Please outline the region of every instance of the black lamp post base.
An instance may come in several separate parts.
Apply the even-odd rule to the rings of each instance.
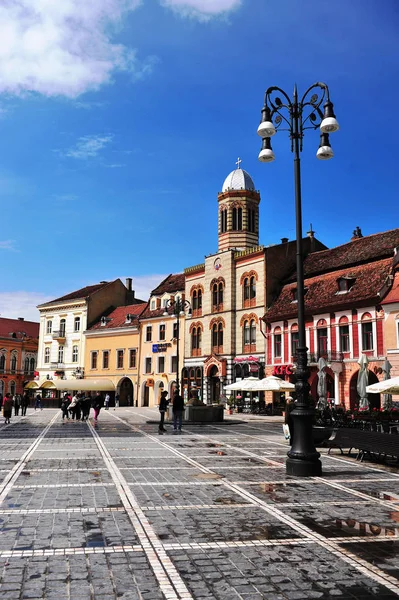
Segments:
[[[318,459],[314,460],[298,459],[288,457],[286,461],[286,474],[291,476],[302,477],[314,477],[322,475],[322,462]]]

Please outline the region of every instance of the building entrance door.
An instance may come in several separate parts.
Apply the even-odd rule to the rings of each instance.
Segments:
[[[149,387],[146,385],[144,388],[144,394],[143,405],[144,407],[148,407],[149,405]]]
[[[130,379],[126,378],[121,381],[120,387],[120,406],[128,406],[129,404],[134,405],[134,396],[133,385]]]
[[[210,393],[208,403],[218,403],[220,396],[220,379],[218,375],[218,370],[216,366],[213,366],[209,374],[209,389]]]

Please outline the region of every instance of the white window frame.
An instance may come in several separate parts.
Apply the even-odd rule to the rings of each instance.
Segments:
[[[81,318],[80,316],[75,316],[74,319],[74,332],[80,332]],[[75,326],[79,325],[78,326],[78,327]]]
[[[79,349],[78,345],[73,345],[72,350],[72,363],[78,363],[79,361]]]
[[[50,362],[51,355],[51,351],[50,347],[45,347],[44,351],[44,355],[43,360],[44,360],[44,364],[49,364]],[[48,360],[45,359],[48,358]]]
[[[52,333],[52,327],[53,321],[52,319],[48,319],[46,322],[46,333],[47,335],[51,335]]]

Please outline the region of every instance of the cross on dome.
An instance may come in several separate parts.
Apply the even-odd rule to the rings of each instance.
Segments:
[[[239,156],[235,164],[237,164],[238,169],[240,169],[240,165],[242,161],[242,160]]]

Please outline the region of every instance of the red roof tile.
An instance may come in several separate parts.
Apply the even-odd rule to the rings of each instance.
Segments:
[[[86,298],[90,296],[99,290],[107,286],[111,282],[103,282],[95,285],[87,286],[51,301],[40,305],[38,305],[42,307],[51,304],[55,303],[59,303],[62,301],[67,301],[77,299]]]
[[[396,272],[392,287],[381,303],[382,304],[396,303],[399,302],[399,271],[397,272]]]
[[[16,319],[12,319],[4,318],[0,317],[0,337],[6,337],[8,338],[15,337],[18,339],[23,339],[24,335],[35,339],[39,337],[39,323]],[[17,334],[14,336],[9,334]]]
[[[307,291],[305,295],[305,315],[340,310],[347,308],[354,308],[362,303],[381,303],[378,293],[383,287],[387,277],[392,272],[392,257],[366,264],[349,268],[336,270],[332,273],[326,273],[310,278],[305,278],[305,287]],[[293,301],[293,291],[297,286],[295,281],[284,286],[279,296],[265,315],[265,320],[269,322],[296,317],[298,313],[297,303]],[[338,289],[337,280],[341,277],[347,277],[356,280],[348,293],[337,294]]]
[[[374,234],[356,239],[348,243],[334,248],[312,253],[307,256],[304,262],[304,272],[305,276],[309,276],[346,267],[393,256],[394,248],[399,246],[399,228],[388,231]],[[291,279],[296,278],[296,274]]]
[[[171,274],[164,279],[151,293],[151,296],[158,296],[162,295],[166,293],[171,293],[180,291],[184,291],[185,287],[185,277],[184,272],[180,274]]]
[[[138,318],[141,314],[147,305],[145,301],[144,303],[118,307],[106,316],[107,321],[105,325],[101,325],[101,319],[92,326],[89,330],[104,329],[113,329],[123,327],[133,327],[137,326]],[[133,316],[131,323],[126,323],[126,315],[129,314]]]

